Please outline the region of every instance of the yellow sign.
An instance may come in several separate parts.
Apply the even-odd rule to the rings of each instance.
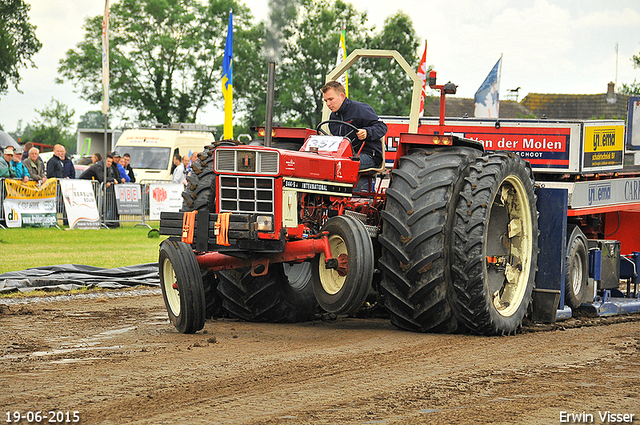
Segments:
[[[617,166],[621,166],[623,162],[624,136],[624,125],[614,125],[592,126],[586,125],[584,131],[584,166],[590,168]]]
[[[6,199],[36,199],[55,198],[57,191],[57,179],[51,178],[38,187],[36,181],[30,181],[24,184],[21,180],[5,179]]]

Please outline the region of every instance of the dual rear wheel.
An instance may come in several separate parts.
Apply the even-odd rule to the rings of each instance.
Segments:
[[[474,333],[491,335],[515,333],[520,326],[529,306],[537,268],[538,236],[536,201],[531,170],[527,163],[512,153],[499,152],[483,155],[465,147],[439,150],[417,150],[400,159],[399,167],[393,171],[391,184],[387,192],[387,206],[383,214],[383,232],[380,239],[383,249],[380,263],[383,273],[382,287],[387,296],[386,305],[393,323],[403,329],[426,332],[451,332],[468,330]]]

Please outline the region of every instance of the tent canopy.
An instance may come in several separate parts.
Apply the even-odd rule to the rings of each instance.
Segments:
[[[9,134],[1,130],[0,131],[0,149],[3,149],[9,146],[12,146],[17,149],[19,145]]]

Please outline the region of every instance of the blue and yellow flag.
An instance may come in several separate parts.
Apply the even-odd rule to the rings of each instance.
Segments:
[[[233,72],[233,25],[232,10],[230,10],[229,22],[223,61],[222,88],[225,104],[225,118],[223,130],[223,139],[233,139],[232,109],[233,91],[233,80],[232,76]]]

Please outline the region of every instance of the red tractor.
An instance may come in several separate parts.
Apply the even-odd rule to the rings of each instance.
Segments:
[[[436,132],[418,135],[418,110],[422,81],[396,51],[356,50],[327,77],[327,81],[335,79],[360,57],[387,57],[397,60],[414,82],[412,108],[407,131],[400,135],[394,168],[358,172],[358,162],[347,138],[325,134],[323,121],[298,151],[222,142],[210,146],[201,154],[184,192],[183,213],[161,213],[160,233],[171,236],[160,245],[159,263],[162,291],[170,319],[180,332],[193,333],[203,328],[205,319],[223,314],[250,321],[290,322],[310,320],[321,310],[336,314],[351,314],[362,308],[367,300],[383,304],[393,324],[403,329],[424,332],[451,332],[467,330],[480,334],[512,334],[518,330],[531,302],[538,251],[538,219],[533,178],[528,162],[509,152],[484,153],[482,143],[461,137],[444,125],[444,109]],[[362,174],[371,178],[371,190],[356,193],[353,188]],[[445,94],[455,92],[454,84],[436,85],[433,75],[429,85]]]

